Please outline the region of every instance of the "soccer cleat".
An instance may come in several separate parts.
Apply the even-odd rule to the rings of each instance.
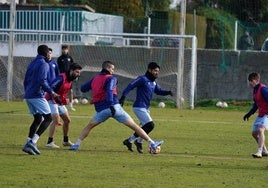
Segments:
[[[137,150],[139,153],[143,153],[142,143],[137,142],[137,141],[136,139],[134,143],[136,146]]]
[[[123,145],[127,146],[128,150],[132,152],[133,152],[132,145],[133,144],[129,142],[127,138],[126,140],[123,141]]]
[[[36,145],[37,144],[34,144],[31,140],[27,142],[27,146],[33,150],[36,154],[40,155],[41,152],[39,151]]]
[[[31,148],[26,145],[28,144],[25,144],[22,150],[23,151],[26,153],[28,153],[30,155],[36,155],[36,154]]]
[[[50,144],[46,144],[46,147],[49,148],[56,149],[61,148],[53,142],[48,143]]]
[[[65,146],[73,146],[74,144],[70,141],[66,142],[62,142],[62,145]]]
[[[77,151],[79,147],[79,145],[77,144],[72,144],[74,145],[70,146],[69,150],[73,150]]]
[[[262,158],[262,154],[260,152],[256,152],[258,153],[252,154],[253,158]]]
[[[264,157],[268,156],[268,152],[266,151],[267,152],[263,151],[262,154],[262,156],[266,156]]]
[[[150,147],[151,148],[154,150],[156,150],[157,147],[163,144],[164,141],[153,141],[155,142],[151,144]]]

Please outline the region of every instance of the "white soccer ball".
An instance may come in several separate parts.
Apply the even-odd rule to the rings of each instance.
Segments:
[[[224,108],[227,108],[228,106],[228,104],[226,102],[222,102],[222,106],[220,107]]]
[[[87,104],[88,102],[89,101],[85,98],[84,97],[81,101],[81,104]]]
[[[219,100],[216,104],[217,107],[222,107],[222,102],[220,101]]]
[[[159,102],[158,107],[161,108],[165,108],[165,103],[163,102]]]
[[[161,151],[161,147],[159,146],[157,146],[156,149],[151,149],[153,148],[149,147],[149,153],[152,154],[159,154]]]
[[[76,104],[80,103],[79,102],[79,101],[76,97],[74,100],[73,98],[73,103]]]

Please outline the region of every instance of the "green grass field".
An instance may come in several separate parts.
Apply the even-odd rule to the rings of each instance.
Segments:
[[[0,127],[1,137],[0,164],[0,187],[85,187],[100,188],[104,187],[121,188],[135,187],[154,188],[159,187],[163,188],[186,187],[266,187],[268,171],[264,168],[268,165],[268,158],[254,159],[250,155],[257,150],[257,145],[251,136],[251,126],[256,115],[252,116],[250,120],[245,122],[241,119],[250,106],[239,109],[232,107],[226,109],[198,107],[193,110],[169,108],[160,109],[155,107],[151,107],[151,113],[156,125],[155,130],[149,135],[154,139],[162,139],[166,142],[162,146],[162,152],[156,156],[148,153],[129,152],[121,142],[131,134],[131,130],[111,119],[95,128],[89,136],[83,141],[79,151],[75,152],[62,147],[58,151],[45,148],[48,132],[44,133],[38,141],[38,147],[41,152],[41,156],[32,156],[22,152],[22,147],[25,143],[32,118],[29,114],[25,102],[0,102]],[[89,105],[76,105],[76,112],[70,112],[72,119],[72,125],[70,139],[75,142],[82,129],[94,113],[93,107]],[[59,126],[54,139],[59,146],[62,141],[62,130]],[[123,107],[134,117],[130,106]],[[145,149],[148,143],[143,143]]]

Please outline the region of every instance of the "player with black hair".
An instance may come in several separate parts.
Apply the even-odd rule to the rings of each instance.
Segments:
[[[78,64],[76,63],[72,63],[68,71],[64,73],[62,73],[53,80],[51,84],[52,89],[59,94],[59,98],[56,100],[52,98],[49,94],[46,94],[45,97],[48,100],[50,107],[53,121],[49,129],[49,137],[47,142],[46,147],[51,148],[59,148],[59,146],[54,143],[53,138],[56,128],[60,121],[60,117],[63,121],[63,127],[62,125],[63,133],[63,140],[62,145],[65,146],[71,146],[74,144],[69,140],[69,136],[70,124],[71,120],[67,109],[65,105],[67,105],[68,104],[67,95],[69,93],[72,86],[72,82],[77,79],[80,75],[82,67]]]
[[[139,120],[143,130],[148,134],[153,130],[155,125],[150,115],[149,106],[150,108],[150,102],[153,96],[153,93],[164,96],[169,95],[173,96],[171,91],[163,90],[161,88],[157,83],[156,80],[158,76],[160,70],[160,66],[155,62],[149,62],[146,73],[143,75],[139,76],[128,84],[126,88],[123,91],[122,96],[118,102],[123,106],[126,97],[130,91],[136,88],[136,97],[135,101],[133,105],[133,110],[135,114]],[[139,137],[137,133],[133,133],[129,138],[124,140],[123,144],[127,146],[128,150],[133,151],[132,146],[133,141],[136,146],[139,153],[143,153],[142,144],[142,138]]]
[[[62,45],[62,52],[61,56],[58,57],[57,61],[60,73],[66,73],[69,69],[71,64],[75,62],[74,61],[72,57],[69,53],[69,49],[68,45]],[[75,108],[73,106],[73,93],[74,93],[72,88],[71,87],[69,94],[69,106],[72,111],[75,111]]]
[[[26,102],[28,106],[29,112],[33,115],[34,119],[30,127],[28,136],[27,141],[22,150],[31,155],[41,154],[36,144],[39,138],[42,134],[47,128],[52,121],[51,112],[49,105],[47,101],[44,97],[45,92],[49,94],[52,98],[56,98],[58,96],[49,85],[47,79],[49,71],[49,65],[47,61],[48,53],[49,53],[49,49],[47,45],[40,45],[37,50],[38,54],[34,60],[28,65],[24,80],[24,87],[25,93],[24,97]]]

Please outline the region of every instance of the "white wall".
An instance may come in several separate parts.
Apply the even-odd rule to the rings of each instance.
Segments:
[[[9,3],[13,0],[0,0],[0,5],[2,3],[3,4],[7,4],[5,3],[9,4],[11,4]],[[15,0],[16,4],[20,3],[19,2],[19,0]]]
[[[29,57],[35,57],[37,54],[37,48],[39,44],[37,43],[16,43],[15,45],[14,52],[14,56]],[[53,57],[57,57],[61,55],[61,44],[57,43],[47,43],[45,44],[52,48],[53,52]],[[8,56],[9,48],[9,43],[2,43],[1,41],[0,46],[0,56]]]

